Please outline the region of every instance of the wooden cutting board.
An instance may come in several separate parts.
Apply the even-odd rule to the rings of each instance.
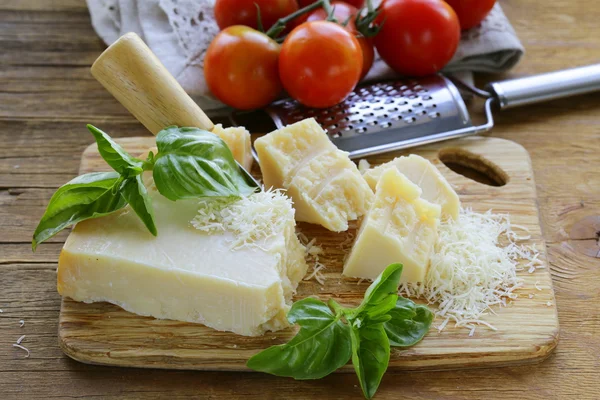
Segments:
[[[486,318],[498,331],[479,327],[470,338],[468,329],[453,327],[451,323],[440,333],[437,328],[443,321],[437,319],[425,339],[414,347],[404,350],[393,349],[389,368],[402,369],[438,369],[533,363],[545,359],[557,345],[559,334],[557,311],[550,272],[547,266],[545,244],[540,230],[535,184],[529,155],[524,148],[513,142],[497,138],[473,137],[418,148],[411,151],[431,160],[455,188],[464,206],[480,212],[490,209],[497,213],[510,213],[512,222],[528,228],[532,238],[524,243],[536,245],[547,267],[531,273],[524,271],[518,274],[524,279],[524,287],[515,292],[520,296],[505,308],[495,309],[496,314]],[[60,345],[67,355],[81,362],[109,365],[157,368],[212,370],[246,370],[245,363],[250,356],[269,346],[286,342],[294,333],[291,329],[267,334],[261,337],[246,337],[214,330],[200,325],[138,316],[108,303],[84,304],[64,298],[61,308],[59,326]],[[348,251],[348,233],[336,234],[315,225],[300,223],[299,228],[310,239],[314,237],[325,253],[320,259],[327,267],[324,271],[325,282],[323,286],[314,280],[301,281],[296,300],[315,294],[325,300],[332,297],[342,304],[355,305],[359,303],[369,283],[341,277],[344,254]],[[81,173],[109,170],[97,152],[96,144],[86,149],[82,156]],[[154,137],[138,137],[118,141],[132,154],[141,153],[154,144]],[[491,186],[474,181],[449,169],[440,159],[450,165],[469,167],[500,186]],[[372,164],[382,163],[405,152],[369,158]],[[256,164],[252,174],[261,175]],[[349,231],[353,235],[357,229],[354,223]],[[350,365],[341,370],[351,370]]]

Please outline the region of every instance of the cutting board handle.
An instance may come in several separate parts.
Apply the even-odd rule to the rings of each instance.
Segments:
[[[172,125],[196,127],[211,131],[214,125],[197,104],[191,99],[180,85],[137,34],[133,33],[126,33],[104,51],[92,65],[91,72],[94,77],[149,130],[155,135],[164,128]]]

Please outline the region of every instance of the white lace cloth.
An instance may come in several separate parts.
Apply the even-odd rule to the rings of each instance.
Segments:
[[[109,45],[128,32],[135,32],[141,36],[148,45],[189,94],[193,95],[203,109],[215,109],[223,106],[209,94],[203,74],[203,62],[206,49],[219,30],[214,18],[213,8],[214,0],[87,0],[93,26],[97,33]],[[492,11],[480,26],[463,33],[459,47],[453,59],[445,70],[453,73],[465,71],[484,72],[500,72],[511,68],[518,62],[524,52],[523,47],[500,6],[496,4]],[[365,79],[370,80],[391,77],[395,75],[380,58],[376,57],[373,67]]]

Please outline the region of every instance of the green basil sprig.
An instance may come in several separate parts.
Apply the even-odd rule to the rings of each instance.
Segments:
[[[351,359],[365,397],[369,399],[373,397],[389,364],[391,346],[408,346],[413,345],[422,339],[429,329],[433,318],[433,313],[425,306],[419,305],[397,294],[402,268],[402,264],[390,264],[368,288],[360,305],[355,308],[345,308],[330,298],[328,304],[313,298],[307,298],[294,303],[288,315],[288,319],[291,324],[297,323],[301,328],[297,335],[286,344],[269,347],[249,359],[246,365],[251,369],[279,376],[292,377],[296,379],[317,379],[328,375],[347,363]]]
[[[154,216],[152,202],[141,176],[144,171],[151,171],[159,193],[171,200],[208,197],[239,197],[248,195],[257,190],[258,186],[236,162],[230,150],[222,139],[212,133],[195,128],[169,127],[157,134],[157,146],[159,150],[156,155],[151,152],[146,160],[141,160],[130,155],[107,134],[94,126],[86,125],[96,140],[100,155],[116,172],[85,174],[74,179],[63,186],[53,195],[41,220],[33,235],[32,249],[67,227],[81,221],[106,215],[116,211],[129,204],[151,233],[156,236],[157,232]]]

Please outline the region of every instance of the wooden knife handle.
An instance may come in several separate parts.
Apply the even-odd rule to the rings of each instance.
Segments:
[[[127,33],[120,38],[103,52],[94,63],[91,68],[92,75],[151,132],[156,135],[159,131],[170,125],[196,127],[211,131],[214,125],[202,110],[187,94],[172,75],[168,71],[137,34],[133,33]]]

